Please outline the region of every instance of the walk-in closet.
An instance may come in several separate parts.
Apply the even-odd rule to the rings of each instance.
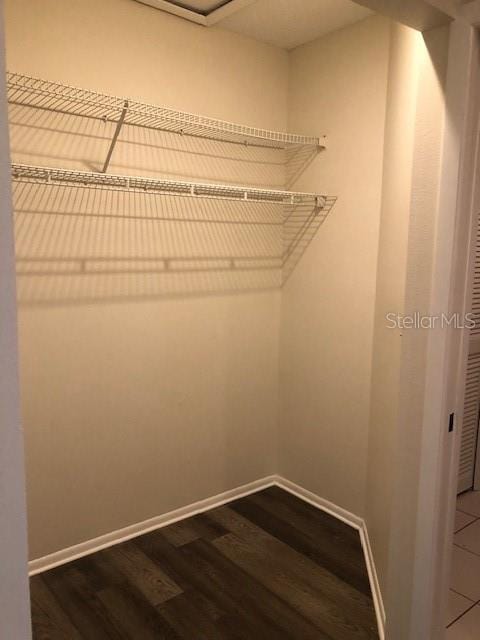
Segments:
[[[5,0],[6,74],[15,245],[21,418],[24,436],[31,605],[34,638],[231,639],[383,639],[385,589],[394,558],[388,556],[394,529],[395,443],[389,425],[396,402],[399,331],[385,329],[385,313],[422,305],[428,295],[434,257],[429,244],[434,233],[445,110],[444,98],[449,32],[441,23],[427,35],[349,0],[234,0],[219,2],[144,0]],[[422,343],[414,342],[409,372],[422,368]],[[419,200],[411,196],[421,176],[430,184]],[[405,298],[405,284],[417,267],[417,289]]]

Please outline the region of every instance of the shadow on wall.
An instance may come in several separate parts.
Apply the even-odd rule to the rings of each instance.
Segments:
[[[335,199],[330,197],[321,211],[311,203],[250,202],[233,198],[213,199],[117,189],[98,185],[64,184],[20,178],[13,182],[16,236],[18,294],[19,304],[51,304],[195,295],[279,288],[291,273],[333,206]],[[316,151],[295,148],[288,151],[179,135],[175,133],[125,125],[108,168],[109,173],[192,181],[213,182],[279,189],[290,187],[316,155]],[[103,166],[115,128],[114,123],[15,104],[10,106],[12,160],[18,163],[97,172]]]

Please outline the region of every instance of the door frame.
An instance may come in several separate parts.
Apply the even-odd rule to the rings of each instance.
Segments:
[[[8,127],[5,66],[3,4],[0,0],[0,565],[2,569],[0,579],[0,634],[2,638],[13,638],[20,640],[31,640],[30,605],[28,583],[27,552],[27,526],[23,440],[20,417],[16,312],[14,242],[13,227],[13,211],[11,193],[11,172]]]
[[[468,352],[468,331],[452,329],[433,331],[429,337],[419,482],[413,586],[412,591],[409,640],[441,640],[446,634],[445,612],[447,608],[453,540],[463,403]],[[431,306],[432,312],[465,313],[469,310],[474,254],[474,205],[476,158],[476,137],[480,99],[480,48],[477,27],[480,22],[480,2],[476,0],[466,8],[476,5],[478,12],[461,15],[451,24],[446,91],[446,116],[440,187],[434,273],[433,272]],[[448,431],[449,417],[455,413],[454,433]]]
[[[429,330],[425,376],[417,384],[424,384],[423,416],[418,426],[421,436],[418,466],[418,497],[404,495],[400,468],[393,479],[394,493],[392,500],[401,510],[406,500],[415,500],[416,520],[407,524],[413,537],[413,558],[409,548],[399,548],[389,532],[389,574],[383,597],[387,604],[386,640],[442,640],[445,636],[445,614],[449,587],[464,391],[468,351],[468,334],[452,329]],[[434,265],[431,283],[430,313],[435,316],[457,312],[463,314],[469,310],[472,272],[473,268],[472,205],[475,165],[475,154],[472,148],[472,133],[476,128],[475,115],[480,113],[480,49],[478,31],[480,24],[480,0],[461,4],[459,0],[414,0],[407,2],[394,2],[390,0],[355,0],[380,14],[418,30],[428,30],[450,22],[450,31],[447,75],[445,89],[445,119],[434,246]],[[404,629],[389,628],[387,611],[399,609],[404,623]],[[402,438],[402,451],[395,454],[400,459],[409,459],[411,443]],[[449,432],[449,417],[453,412],[456,416],[453,432]]]

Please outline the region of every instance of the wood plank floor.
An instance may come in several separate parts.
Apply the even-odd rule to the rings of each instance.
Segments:
[[[31,580],[31,591],[34,640],[95,640],[99,639],[166,640],[258,640],[354,640],[379,638],[367,573],[358,532],[279,488],[272,487],[223,506],[35,576]]]

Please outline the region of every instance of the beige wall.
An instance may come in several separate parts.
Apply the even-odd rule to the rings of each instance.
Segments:
[[[445,116],[444,83],[448,46],[448,28],[440,28],[424,35],[376,16],[292,51],[290,62],[289,127],[307,131],[323,125],[328,136],[328,149],[295,186],[312,189],[319,183],[340,200],[288,282],[282,296],[280,382],[280,474],[366,519],[381,587],[389,612],[391,637],[406,638],[411,611],[420,453],[421,449],[427,333],[386,330],[385,314],[428,310],[434,256],[439,176]]]
[[[293,188],[322,189],[339,196],[338,203],[294,272],[282,294],[282,343],[279,349],[280,297],[278,292],[191,298],[183,295],[194,292],[190,281],[157,300],[144,281],[109,278],[88,283],[52,276],[20,280],[20,334],[23,410],[27,434],[27,469],[30,522],[31,557],[36,557],[275,472],[280,473],[361,516],[365,513],[371,351],[390,23],[377,16],[293,51],[289,63],[286,53],[221,30],[207,30],[127,0],[69,4],[53,0],[41,6],[31,0],[7,2],[7,57],[11,70],[265,127],[287,127],[287,85],[289,81],[289,130],[328,135],[329,149],[314,161]],[[279,185],[284,178],[272,156],[239,158],[230,148],[227,163],[212,159],[213,146],[196,147],[200,160],[194,163],[173,138],[152,139],[125,131],[112,162],[112,171],[155,174],[173,168],[173,177]],[[86,169],[99,167],[111,130],[64,121],[32,123],[13,112],[12,147],[18,161]],[[19,226],[16,248],[38,257],[48,253],[76,255],[74,251],[136,249],[139,238],[145,252],[150,228],[109,227],[106,219],[85,228],[53,216],[44,224],[38,216]],[[255,275],[250,288],[264,289],[273,283]],[[277,407],[279,355],[281,353],[281,404]],[[160,141],[169,151],[152,151],[150,143]]]
[[[273,283],[256,280],[254,273],[241,295],[183,296],[196,291],[194,277],[160,292],[134,275],[92,280],[82,289],[75,278],[38,277],[20,285],[21,303],[19,317],[23,417],[25,422],[31,558],[37,557],[246,483],[276,471],[276,443],[278,383],[279,291],[254,292]],[[6,2],[8,69],[262,127],[285,129],[287,102],[287,53],[227,32],[208,30],[128,0],[10,0]],[[145,223],[97,221],[86,227],[82,216],[48,216],[22,214],[17,235],[17,250],[30,251],[35,255],[76,255],[76,250],[113,253],[121,248],[129,255],[138,255],[138,247],[148,255],[156,231]],[[111,129],[83,129],[74,121],[23,120],[16,110],[12,139],[13,153],[23,161],[89,169],[100,164]],[[117,171],[162,173],[165,158],[154,148],[156,139],[140,138],[140,150],[125,133],[111,169]],[[222,162],[205,141],[195,169],[183,148],[175,151],[175,177],[222,178]],[[247,182],[256,161],[258,182],[276,184],[282,177],[270,161],[235,157],[227,163],[227,180]],[[198,240],[195,224],[176,238],[177,245]],[[53,127],[70,134],[68,144],[50,131]]]
[[[369,404],[377,252],[380,216],[383,149],[390,25],[386,19],[374,17],[339,31],[292,51],[290,61],[289,128],[294,130],[326,132],[329,148],[311,166],[295,187],[312,189],[321,188],[338,196],[338,202],[285,287],[282,299],[281,353],[280,472],[288,478],[359,515],[364,515],[368,448]]]
[[[405,313],[406,267],[408,247],[409,215],[412,187],[412,160],[414,148],[415,122],[419,76],[419,59],[421,48],[421,34],[410,29],[392,24],[392,31],[386,118],[381,220],[378,258],[371,388],[371,406],[368,459],[366,516],[382,588],[386,588],[388,560],[393,476],[392,465],[394,457],[395,435],[400,408],[399,389],[401,373],[402,345],[399,333],[387,328],[386,313]]]
[[[0,637],[27,640],[31,638],[27,573],[27,533],[24,476],[23,437],[20,427],[18,378],[17,332],[16,323],[14,257],[7,116],[5,85],[2,81],[0,88],[0,301],[0,517]],[[0,73],[3,77],[5,64],[4,53],[3,13],[0,6]]]

